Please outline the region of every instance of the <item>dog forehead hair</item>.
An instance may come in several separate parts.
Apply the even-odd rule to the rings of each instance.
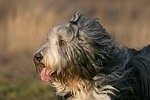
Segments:
[[[47,35],[48,38],[52,38],[53,35],[64,40],[64,41],[69,42],[72,40],[73,40],[74,36],[75,38],[77,34],[77,30],[79,29],[70,27],[70,23],[66,23],[68,22],[61,24],[60,24],[50,29],[50,30]]]
[[[52,27],[48,33],[48,37],[50,34],[55,34],[59,35],[63,34],[64,36],[66,34],[68,30],[67,30],[69,23],[64,23],[62,24],[57,25],[53,27]]]

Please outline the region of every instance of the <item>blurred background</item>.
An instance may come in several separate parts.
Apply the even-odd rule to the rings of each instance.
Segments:
[[[99,18],[99,22],[103,25],[106,30],[115,37],[118,42],[125,46],[139,49],[146,45],[150,44],[150,0],[73,0],[27,0],[0,0],[0,100],[56,100],[54,94],[53,89],[50,85],[50,83],[45,83],[40,80],[39,75],[35,72],[35,67],[32,60],[35,49],[41,44],[45,42],[45,38],[47,33],[51,27],[56,25],[67,21],[71,18],[73,13],[78,10],[82,11],[87,17],[94,17]]]

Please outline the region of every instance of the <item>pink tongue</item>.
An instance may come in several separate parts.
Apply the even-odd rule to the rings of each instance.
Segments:
[[[45,68],[43,68],[40,74],[41,78],[42,81],[47,82],[50,80],[50,75],[51,77],[50,71]]]

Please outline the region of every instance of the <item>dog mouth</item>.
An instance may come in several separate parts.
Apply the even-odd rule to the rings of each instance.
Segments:
[[[42,81],[46,82],[50,81],[51,77],[52,74],[50,70],[49,71],[46,67],[42,69],[40,73],[40,76]]]
[[[45,64],[40,61],[38,61],[34,58],[33,60],[36,67],[36,72],[39,73],[40,73],[40,77],[42,81],[46,82],[50,81],[50,80],[54,73],[44,65]]]
[[[53,76],[53,74],[50,69],[49,69],[45,67],[37,67],[39,68],[36,67],[37,74],[38,73],[40,73],[40,77],[42,81],[46,82],[50,81],[51,77]]]

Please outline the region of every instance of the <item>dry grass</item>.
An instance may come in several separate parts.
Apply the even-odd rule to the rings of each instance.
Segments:
[[[51,0],[0,0],[0,52],[1,50],[0,57],[1,55],[0,62],[0,84],[4,86],[0,88],[0,99],[11,100],[19,100],[22,98],[33,100],[41,100],[43,99],[48,100],[48,98],[53,98],[53,95],[47,96],[51,89],[46,85],[42,83],[38,77],[35,72],[34,67],[32,60],[33,53],[36,47],[40,45],[41,43],[45,41],[45,37],[50,27],[66,21],[70,18],[73,12],[80,10],[85,13],[86,16],[91,17],[97,17],[100,19],[100,23],[106,28],[108,32],[115,36],[117,41],[126,46],[130,47],[139,48],[150,43],[149,38],[150,40],[150,27],[149,29],[150,23],[150,0],[123,0],[125,1],[119,0],[102,0],[93,0],[95,1],[87,0],[76,0],[72,1],[68,0],[61,0],[57,1]],[[44,96],[39,97],[40,94]],[[44,90],[46,92],[40,92]],[[26,85],[24,83],[27,81]]]

